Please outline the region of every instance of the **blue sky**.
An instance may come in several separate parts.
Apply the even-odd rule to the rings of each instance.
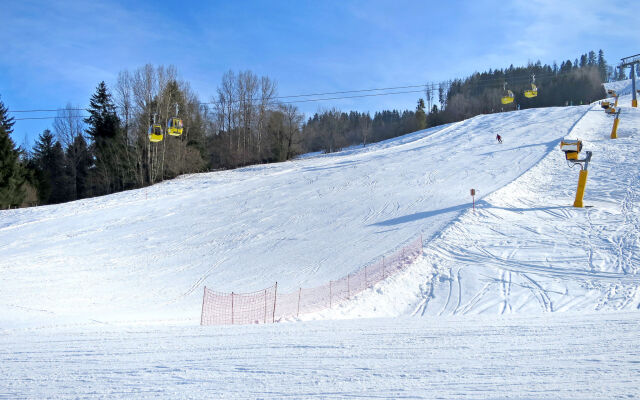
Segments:
[[[155,65],[176,65],[181,78],[189,82],[202,101],[209,101],[226,70],[250,70],[259,75],[267,75],[277,81],[280,95],[288,95],[422,84],[466,76],[474,72],[538,61],[545,63],[573,59],[585,52],[602,48],[608,61],[615,64],[621,57],[640,53],[639,35],[640,2],[633,0],[607,3],[591,0],[572,1],[528,0],[502,1],[370,1],[139,1],[132,5],[124,1],[16,1],[3,4],[3,26],[0,30],[0,95],[5,105],[14,110],[60,108],[68,103],[84,107],[100,80],[112,86],[119,71],[135,69],[147,63]],[[300,109],[308,115],[322,108],[336,107],[343,110],[375,111],[385,109],[413,109],[420,93],[300,104]],[[53,120],[17,121],[13,139],[19,144],[32,143],[42,130],[51,126]],[[50,116],[56,113],[41,113],[36,116]]]

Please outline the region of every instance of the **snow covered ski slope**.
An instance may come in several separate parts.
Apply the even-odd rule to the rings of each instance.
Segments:
[[[536,109],[480,116],[453,125],[426,130],[383,143],[335,154],[271,165],[255,166],[233,171],[193,175],[143,189],[59,205],[2,212],[0,227],[0,267],[9,284],[0,292],[0,305],[6,323],[55,318],[86,321],[141,320],[186,318],[197,322],[203,285],[222,291],[254,291],[278,281],[280,290],[287,291],[318,285],[345,275],[421,232],[427,242],[470,207],[469,188],[477,188],[481,199],[512,182],[557,149],[558,142],[592,111],[586,107]],[[495,135],[501,134],[505,143],[497,144]]]
[[[368,319],[219,327],[177,326],[109,326],[28,330],[21,335],[0,335],[0,398],[17,399],[67,398],[126,399],[419,399],[628,399],[640,396],[640,350],[637,337],[640,325],[636,312],[590,314],[550,313],[533,316],[511,316],[487,318],[483,316]]]
[[[639,340],[640,198],[640,111],[629,108],[630,98],[621,97],[622,113],[616,141],[609,139],[612,121],[597,105],[529,110],[481,116],[361,148],[277,164],[188,176],[143,189],[60,205],[0,212],[0,398],[484,398],[630,398],[640,396]],[[253,291],[277,283],[283,292],[318,285],[341,277],[421,233],[425,250],[420,261],[339,307],[300,318],[330,320],[250,326],[198,327],[203,285],[223,291]],[[585,150],[593,151],[583,209],[572,208],[579,171],[567,165],[557,145],[563,137],[583,139]],[[476,211],[471,210],[470,188],[477,188]]]
[[[475,212],[466,212],[426,245],[423,262],[404,277],[337,312],[340,317],[410,314],[418,315],[531,313],[561,311],[638,309],[640,302],[640,189],[639,135],[640,111],[622,105],[630,103],[628,98],[621,98],[622,112],[616,141],[609,138],[614,119],[594,105],[566,137],[583,140],[585,150],[593,151],[583,210],[572,207],[577,184],[578,168],[569,167],[558,147],[539,163],[519,178],[481,200]]]

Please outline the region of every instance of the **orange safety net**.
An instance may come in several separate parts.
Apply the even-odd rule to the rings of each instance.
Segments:
[[[276,284],[268,288],[251,293],[222,293],[211,290],[205,287],[202,308],[201,325],[221,325],[270,323],[290,318],[295,318],[302,314],[310,313],[333,308],[381,281],[400,272],[415,261],[422,253],[422,237],[420,236],[391,254],[383,257],[379,260],[363,267],[357,271],[349,274],[342,278],[314,288],[300,288],[296,291],[291,293],[278,293]]]

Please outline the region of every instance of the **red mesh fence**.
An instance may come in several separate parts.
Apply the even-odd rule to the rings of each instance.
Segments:
[[[205,287],[204,292],[203,305],[201,317],[201,325],[255,324],[260,323],[274,322],[274,309],[276,296],[277,284],[272,287],[251,293],[221,293],[210,290]]]
[[[205,287],[202,308],[201,325],[219,325],[269,323],[288,318],[297,317],[302,314],[315,312],[334,307],[381,281],[403,270],[414,261],[422,252],[422,237],[420,236],[389,255],[385,255],[379,260],[366,265],[357,271],[342,278],[314,288],[300,288],[296,291],[291,293],[277,293],[277,282],[274,286],[252,293],[221,293],[210,290]]]

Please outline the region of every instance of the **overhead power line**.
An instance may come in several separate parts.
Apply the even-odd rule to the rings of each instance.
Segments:
[[[302,94],[272,97],[269,101],[270,104],[277,103],[289,104],[314,102],[347,99],[372,97],[416,93],[427,91],[433,92],[441,88],[448,89],[452,82],[458,81],[464,84],[465,81],[472,81],[475,87],[487,87],[494,86],[499,89],[505,81],[508,84],[520,84],[529,82],[531,78],[525,77],[508,79],[508,71],[503,78],[490,78],[478,79],[468,78],[452,81],[445,81],[438,83],[431,83],[380,88],[375,88],[341,91]],[[413,89],[416,88],[422,88],[419,90],[397,91],[393,92],[373,93],[358,95],[307,99],[284,101],[273,101],[279,99],[288,99],[339,94],[362,93],[393,90],[400,89]],[[83,108],[58,108],[53,109],[13,110],[9,110],[10,113],[26,113],[49,112],[72,111],[88,111]],[[86,118],[89,116],[83,115],[66,115],[64,116],[30,117],[18,118],[14,118],[15,121],[28,120],[40,120],[60,118]],[[547,78],[555,77],[566,74],[550,72],[536,74],[536,79],[541,80]],[[216,104],[216,102],[202,102],[197,105],[206,106]],[[261,101],[261,98],[255,98],[250,101]],[[237,99],[232,102],[238,102],[243,101],[242,99]],[[122,108],[117,105],[116,108]]]
[[[26,110],[9,110],[9,112],[14,113],[23,113],[42,112],[47,112],[66,111],[64,110],[73,111],[86,111],[86,109],[80,108],[58,108],[56,109],[46,109]]]
[[[362,89],[354,90],[330,92],[302,94],[295,95],[279,96],[272,97],[272,99],[279,99],[294,98],[329,95],[340,94],[354,93],[378,91],[425,87],[431,86],[428,84],[422,84],[420,85],[414,85],[400,86],[381,88]],[[22,110],[11,110],[8,112],[17,113],[46,112],[69,111],[87,111],[83,108],[58,108],[54,109],[44,109]],[[197,104],[202,105],[215,104],[215,102],[203,102]],[[255,98],[251,101],[259,101],[261,98]],[[115,108],[122,108],[118,106]],[[394,92],[389,94],[395,94]]]
[[[53,116],[48,116],[46,117],[32,117],[18,118],[14,118],[15,121],[26,120],[39,120],[52,119],[61,118],[63,117]],[[80,115],[76,115],[74,116],[67,116],[63,118],[88,118],[89,116]]]
[[[343,99],[359,98],[366,97],[371,97],[402,94],[415,93],[423,92],[423,90],[412,90],[410,91],[404,91],[381,93],[370,94],[351,96],[346,96],[323,98],[314,99],[296,100],[280,102],[275,102],[271,99],[270,103],[282,103],[286,104],[312,102],[332,100]],[[30,117],[20,118],[14,118],[15,121],[26,120],[55,119],[56,118],[86,118],[89,116],[81,115],[67,115],[65,116]],[[76,110],[85,110],[83,109],[60,109],[56,110],[51,111]],[[216,104],[214,103],[199,103],[199,105]],[[287,97],[294,97],[296,96],[285,96]],[[282,96],[281,98],[286,97]]]

